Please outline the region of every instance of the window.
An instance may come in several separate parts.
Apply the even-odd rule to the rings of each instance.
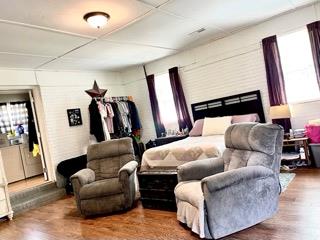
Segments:
[[[169,77],[169,73],[165,73],[167,74],[163,74],[156,76],[155,77],[155,89],[158,101],[160,113],[161,115],[161,119],[167,131],[168,130],[175,130],[175,131],[179,130],[178,122],[177,117],[174,101],[172,91]]]
[[[27,133],[28,129],[28,114],[26,106],[26,103],[1,103],[0,106],[0,133],[6,133],[13,132],[16,130],[17,126],[22,125]]]
[[[1,133],[7,133],[11,131],[11,127],[9,114],[7,106],[7,104],[1,104],[0,109],[0,127]]]
[[[287,99],[289,103],[294,103],[308,101],[318,99],[320,98],[320,93],[319,88],[316,77],[312,55],[309,37],[307,29],[306,28],[283,36],[278,37],[278,43],[279,49],[285,84],[286,90]]]

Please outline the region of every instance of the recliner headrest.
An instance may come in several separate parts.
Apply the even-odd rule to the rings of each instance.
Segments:
[[[275,147],[278,135],[283,133],[283,129],[280,125],[274,124],[247,123],[241,123],[237,124],[233,124],[226,130],[225,135],[225,144],[227,148],[230,148],[242,150],[256,151],[271,155],[275,153]]]
[[[127,137],[126,138],[116,139],[106,141],[95,144],[88,146],[87,159],[88,162],[95,159],[99,159],[107,157],[115,157],[120,155],[129,154],[133,154],[134,150],[133,149],[132,143],[132,139]]]

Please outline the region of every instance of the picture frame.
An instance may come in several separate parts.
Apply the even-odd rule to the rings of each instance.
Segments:
[[[76,108],[74,109],[67,109],[67,112],[69,124],[70,127],[82,125],[82,121],[81,112],[80,108]]]

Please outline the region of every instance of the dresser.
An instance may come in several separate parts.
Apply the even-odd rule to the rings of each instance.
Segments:
[[[162,171],[142,171],[138,172],[139,187],[140,195],[140,199],[142,203],[143,207],[147,208],[156,209],[170,210],[175,211],[176,209],[176,204],[174,192],[174,189],[178,182],[177,179],[177,174],[176,170],[166,170]]]
[[[9,195],[8,190],[8,185],[4,171],[3,163],[1,153],[0,154],[0,218],[4,217],[8,217],[11,221],[13,217],[13,212],[11,207]]]

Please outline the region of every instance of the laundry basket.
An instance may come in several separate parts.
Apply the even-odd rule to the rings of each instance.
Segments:
[[[311,149],[311,151],[315,164],[316,167],[319,168],[320,168],[320,143],[310,143],[309,145]]]

